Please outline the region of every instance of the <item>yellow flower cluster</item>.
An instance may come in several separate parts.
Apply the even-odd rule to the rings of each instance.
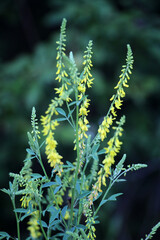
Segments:
[[[20,200],[22,203],[21,202],[21,207],[26,208],[29,206],[29,203],[32,199],[31,194],[27,194],[23,196]]]
[[[65,54],[65,50],[66,44],[65,46],[66,36],[65,32],[66,26],[66,19],[63,19],[62,26],[61,24],[60,40],[56,42],[58,44],[57,51],[57,58],[56,56],[57,62],[57,66],[56,64],[57,69],[56,76],[57,74],[56,81],[57,79],[60,83],[63,77],[67,77],[68,75],[65,70],[65,66],[63,62],[62,63],[62,59]]]
[[[27,228],[30,232],[30,234],[33,239],[37,239],[38,238],[42,235],[40,231],[39,232],[40,228],[38,223],[39,217],[39,211],[37,210],[33,212],[31,217],[29,221],[28,222],[29,227]]]
[[[89,101],[86,96],[79,110],[79,115],[80,117],[78,122],[79,126],[79,130],[78,135],[79,135],[79,139],[80,141],[83,137],[88,138],[87,134],[85,133],[88,131],[88,127],[87,124],[89,123],[86,117],[87,116],[89,111],[88,108],[90,104],[89,103],[90,99]]]
[[[123,116],[120,120],[120,122],[117,122],[118,126],[112,128],[115,130],[114,136],[108,141],[108,146],[109,147],[105,148],[106,152],[106,154],[105,158],[102,163],[103,163],[104,167],[101,168],[98,173],[98,177],[97,180],[92,187],[92,191],[88,197],[88,206],[90,206],[94,203],[93,202],[97,197],[99,192],[102,192],[101,188],[102,184],[105,186],[106,186],[106,176],[107,178],[110,174],[111,175],[110,169],[112,164],[114,164],[115,160],[115,157],[120,150],[122,143],[123,142],[119,141],[119,137],[122,136],[122,132],[123,130],[122,126],[125,122],[125,117]]]
[[[93,66],[91,58],[92,58],[92,54],[93,54],[92,50],[92,46],[93,44],[91,40],[90,39],[88,46],[87,45],[87,50],[85,52],[83,64],[84,65],[84,69],[83,78],[81,82],[82,84],[85,83],[87,84],[88,88],[90,88],[92,86],[94,78],[92,78],[92,75],[90,71],[92,66]]]
[[[94,200],[97,198],[99,193],[103,191],[101,189],[102,183],[105,187],[106,185],[106,178],[103,170],[102,167],[98,173],[98,177],[96,182],[95,183],[92,187],[92,191],[88,197],[88,206],[91,206],[92,205]]]
[[[91,209],[87,207],[85,215],[87,219],[86,219],[85,223],[86,221],[86,228],[88,229],[88,233],[87,238],[92,240],[96,239],[96,233],[95,235],[96,228],[94,227],[95,221],[92,215],[93,214]]]
[[[60,155],[59,154],[56,149],[57,143],[57,142],[54,138],[54,132],[52,131],[51,130],[46,138],[46,150],[45,152],[47,156],[48,162],[48,164],[49,162],[51,167],[56,168],[57,164],[59,166],[64,163],[61,162],[62,156]],[[58,126],[58,122],[57,121],[53,121],[57,124],[55,125]]]
[[[123,65],[122,68],[122,74],[118,77],[120,78],[119,81],[116,86],[115,89],[117,89],[117,90],[116,94],[113,95],[110,100],[112,102],[108,113],[106,117],[104,119],[98,130],[98,132],[102,141],[106,138],[107,134],[109,131],[109,127],[112,125],[113,121],[114,120],[115,120],[117,115],[116,113],[116,109],[121,109],[122,104],[123,102],[122,98],[126,97],[125,96],[124,86],[125,87],[129,87],[128,82],[129,78],[130,80],[129,74],[133,73],[131,71],[131,70],[133,67],[133,58],[131,49],[129,45],[127,45],[128,49],[126,61],[126,65]]]
[[[35,200],[35,196],[41,198],[41,196],[38,191],[39,182],[35,180],[36,181],[31,180],[28,178],[26,178],[26,182],[22,185],[25,186],[24,191],[24,196],[19,200],[22,202],[21,205],[22,207],[27,208],[29,205],[30,202],[32,206],[33,207],[37,206],[37,204]]]
[[[99,127],[98,132],[100,135],[102,141],[106,138],[107,134],[108,132],[109,134],[110,129],[109,131],[111,124],[112,126],[113,120],[116,118],[112,118],[114,117],[110,114],[109,116],[104,117],[104,119],[102,123]]]
[[[42,131],[45,136],[47,135],[46,140],[46,147],[45,152],[47,156],[48,162],[48,164],[49,162],[51,167],[55,168],[55,171],[59,171],[58,172],[60,175],[62,171],[62,164],[63,164],[61,160],[62,158],[61,154],[60,156],[56,149],[58,143],[57,142],[54,138],[54,131],[59,124],[57,121],[58,120],[51,120],[51,117],[54,112],[57,116],[58,113],[53,105],[52,106],[52,112],[48,111],[48,109],[46,113],[51,113],[41,117],[41,121],[43,126],[43,131]]]
[[[120,150],[122,143],[123,142],[119,141],[119,137],[123,135],[122,134],[123,128],[120,126],[122,126],[124,122],[124,118],[121,118],[121,119],[118,126],[117,127],[113,127],[114,130],[115,128],[115,133],[113,137],[108,141],[108,146],[109,147],[105,148],[106,152],[106,155],[104,160],[103,161],[104,169],[106,178],[107,177],[110,175],[111,175],[110,169],[112,164],[114,164],[115,160],[115,157]]]

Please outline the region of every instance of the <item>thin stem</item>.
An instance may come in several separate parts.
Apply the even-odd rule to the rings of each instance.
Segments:
[[[71,227],[73,218],[73,209],[75,198],[76,183],[78,178],[78,173],[80,162],[80,156],[79,151],[80,153],[79,146],[78,130],[79,111],[79,107],[77,104],[76,109],[76,141],[77,157],[77,161],[75,173],[74,183],[73,186],[72,193],[71,208],[70,218],[69,227]],[[76,89],[76,101],[78,101],[78,93]]]
[[[50,180],[47,174],[42,161],[41,154],[39,149],[39,145],[37,137],[37,136],[36,134],[36,139],[38,146],[38,159],[40,163],[41,166],[47,180],[48,178],[49,182]],[[51,187],[52,194],[57,208],[59,209],[59,206],[56,199],[52,189]],[[60,211],[60,213],[61,217],[64,224],[66,228],[68,227],[64,218],[61,213]]]
[[[118,179],[120,177],[128,172],[134,168],[131,167],[127,169],[118,175],[115,179],[111,179],[108,187],[99,205],[94,213],[94,217],[95,217],[99,210],[101,206],[102,201],[105,200],[106,197],[109,191],[112,187],[114,184]]]
[[[39,221],[40,227],[44,236],[45,239],[48,240],[47,236],[42,225],[41,219],[41,215],[42,209],[41,208],[41,204],[39,202],[39,212],[40,210]]]
[[[18,215],[16,211],[14,210],[16,209],[15,202],[15,197],[13,197],[15,196],[11,197],[11,199],[14,211],[16,219],[17,229],[18,240],[20,240],[20,227]]]
[[[80,188],[82,192],[83,182],[84,184],[84,179],[85,171],[89,162],[88,157],[88,155],[86,156],[87,160],[83,169],[81,176],[81,188]],[[79,205],[78,218],[77,224],[79,224],[81,218],[82,212],[82,204],[80,199]]]
[[[71,118],[72,124],[70,123],[73,128],[75,129],[75,125],[73,117],[71,113],[71,111],[67,101],[66,100],[66,104]],[[68,120],[69,122],[69,119]]]

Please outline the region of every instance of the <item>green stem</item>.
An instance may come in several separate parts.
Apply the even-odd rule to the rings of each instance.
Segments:
[[[66,102],[66,103],[68,110],[69,113],[71,118],[72,124],[70,123],[73,128],[75,129],[75,125],[72,114],[70,114],[71,112],[70,108],[67,101]],[[69,122],[69,119],[68,120]]]
[[[50,180],[47,174],[42,161],[41,154],[39,149],[39,145],[38,140],[36,135],[36,138],[38,146],[38,159],[42,168],[43,171],[45,175],[46,179],[50,181]],[[52,194],[56,205],[57,209],[59,209],[59,206],[57,202],[54,194],[52,189],[51,187]],[[61,217],[64,224],[66,228],[68,227],[64,218],[61,213],[60,211],[60,213]]]
[[[73,210],[75,198],[75,195],[76,185],[78,177],[78,173],[80,162],[80,156],[79,151],[80,153],[79,146],[78,132],[78,128],[79,112],[79,107],[77,104],[76,109],[76,141],[77,157],[77,162],[76,166],[75,175],[73,186],[72,193],[71,208],[70,216],[69,227],[69,229],[72,225],[73,217]],[[78,101],[78,93],[76,90],[76,101]]]
[[[11,199],[14,211],[16,219],[17,226],[17,230],[18,240],[20,240],[20,227],[18,215],[16,211],[14,210],[16,209],[15,202],[15,197],[13,197],[15,196],[11,197]]]
[[[41,213],[42,211],[40,203],[39,204],[39,212],[40,210],[39,221],[40,227],[45,239],[48,240],[47,236],[42,225],[41,218]]]
[[[102,201],[105,200],[106,197],[109,191],[117,180],[118,180],[118,178],[122,176],[123,175],[124,175],[128,172],[134,168],[131,167],[127,169],[118,175],[115,179],[111,180],[107,189],[99,205],[94,213],[94,217],[95,217],[99,210],[101,206]]]
[[[82,192],[82,190],[83,184],[85,171],[89,162],[88,159],[88,155],[87,158],[86,156],[87,160],[83,169],[81,176],[81,187],[80,188]],[[79,205],[78,218],[77,224],[79,224],[81,218],[82,212],[82,204],[80,199]],[[80,193],[81,195],[81,192]]]
[[[113,184],[114,183],[110,182],[108,187],[100,203],[98,207],[94,213],[94,217],[95,217],[99,210],[101,206],[102,201],[105,200],[106,197]]]

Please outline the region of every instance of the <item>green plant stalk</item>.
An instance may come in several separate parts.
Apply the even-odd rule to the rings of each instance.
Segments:
[[[49,178],[43,165],[43,164],[40,152],[39,150],[39,154],[38,158],[39,156],[39,161],[41,166],[46,178],[49,180]],[[53,197],[57,208],[59,208],[59,206],[57,202],[53,192],[52,189],[51,190],[53,194]],[[64,218],[61,213],[60,211],[60,213],[61,217],[66,228],[68,227]]]
[[[39,145],[37,135],[36,136],[35,135],[38,146],[38,159],[40,163],[41,166],[46,178],[49,180],[50,180],[46,172],[42,161],[41,154],[39,148],[40,150]],[[51,190],[53,194],[52,194],[57,208],[59,208],[59,206],[57,202],[52,189]],[[60,211],[60,213],[61,217],[66,228],[68,227],[64,218],[61,213]]]
[[[70,114],[71,119],[72,123],[71,127],[72,126],[75,130],[75,125],[72,114]],[[66,100],[66,104],[68,109],[69,114],[71,111],[67,101]],[[71,123],[70,122],[70,124],[71,124]]]
[[[13,197],[15,196],[11,197],[11,199],[14,211],[16,219],[17,229],[18,240],[20,240],[20,227],[18,215],[16,211],[14,210],[16,209],[15,202],[15,197]]]
[[[109,191],[112,187],[114,184],[118,179],[120,177],[128,172],[134,168],[130,167],[131,168],[127,169],[117,176],[113,181],[111,179],[109,185],[104,195],[103,196],[103,197],[99,205],[94,213],[94,217],[95,217],[99,210],[101,206],[100,205],[103,200],[105,200],[106,197]]]
[[[75,173],[74,183],[73,185],[72,194],[71,207],[70,218],[69,225],[69,229],[72,225],[73,215],[73,209],[75,198],[76,183],[78,178],[78,173],[80,162],[79,146],[78,132],[78,128],[79,112],[79,107],[77,104],[76,109],[76,141],[77,157],[77,163]],[[78,103],[78,92],[76,89],[76,100]]]
[[[45,239],[48,240],[49,240],[47,237],[47,236],[42,225],[41,220],[41,213],[42,211],[40,203],[38,204],[40,213],[39,217],[39,221],[40,227],[44,236]]]
[[[86,161],[85,165],[82,172],[82,178],[81,176],[82,181],[81,179],[81,185],[80,189],[82,190],[83,184],[83,182],[85,171],[89,162],[90,161]],[[79,224],[81,218],[82,212],[82,206],[81,199],[79,205],[78,217],[77,224]],[[88,158],[88,157],[89,156],[85,157]]]

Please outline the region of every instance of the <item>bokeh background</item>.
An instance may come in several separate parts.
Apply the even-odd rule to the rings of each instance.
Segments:
[[[128,174],[126,183],[122,183],[114,189],[114,192],[125,192],[116,202],[111,202],[104,206],[100,214],[101,223],[97,228],[97,240],[131,240],[139,239],[149,232],[152,226],[160,220],[160,89],[160,2],[156,0],[50,0],[44,1],[40,0],[0,0],[0,7],[0,102],[0,188],[8,187],[9,172],[17,172],[21,169],[26,153],[25,149],[28,145],[26,132],[30,130],[30,117],[32,106],[36,106],[38,119],[43,114],[54,95],[54,87],[58,84],[54,81],[55,75],[56,42],[59,36],[59,28],[63,18],[67,18],[67,53],[73,51],[78,67],[82,62],[83,51],[91,38],[94,43],[93,52],[94,50],[93,62],[94,66],[93,73],[95,80],[95,84],[90,92],[91,104],[90,120],[92,132],[96,133],[98,124],[109,106],[109,99],[112,95],[114,87],[118,79],[121,67],[125,60],[127,43],[131,45],[135,58],[134,69],[125,101],[120,115],[125,114],[126,118],[125,131],[123,139],[124,144],[120,156],[127,153],[127,164],[142,162],[148,164],[148,168],[137,172]],[[16,232],[15,220],[12,211],[11,203],[7,195],[0,192],[0,231],[6,231],[15,236]],[[70,128],[64,125],[58,129],[57,139],[60,143],[59,150],[66,160],[72,157],[73,138],[70,133]],[[160,239],[160,232],[159,230],[153,239]]]

